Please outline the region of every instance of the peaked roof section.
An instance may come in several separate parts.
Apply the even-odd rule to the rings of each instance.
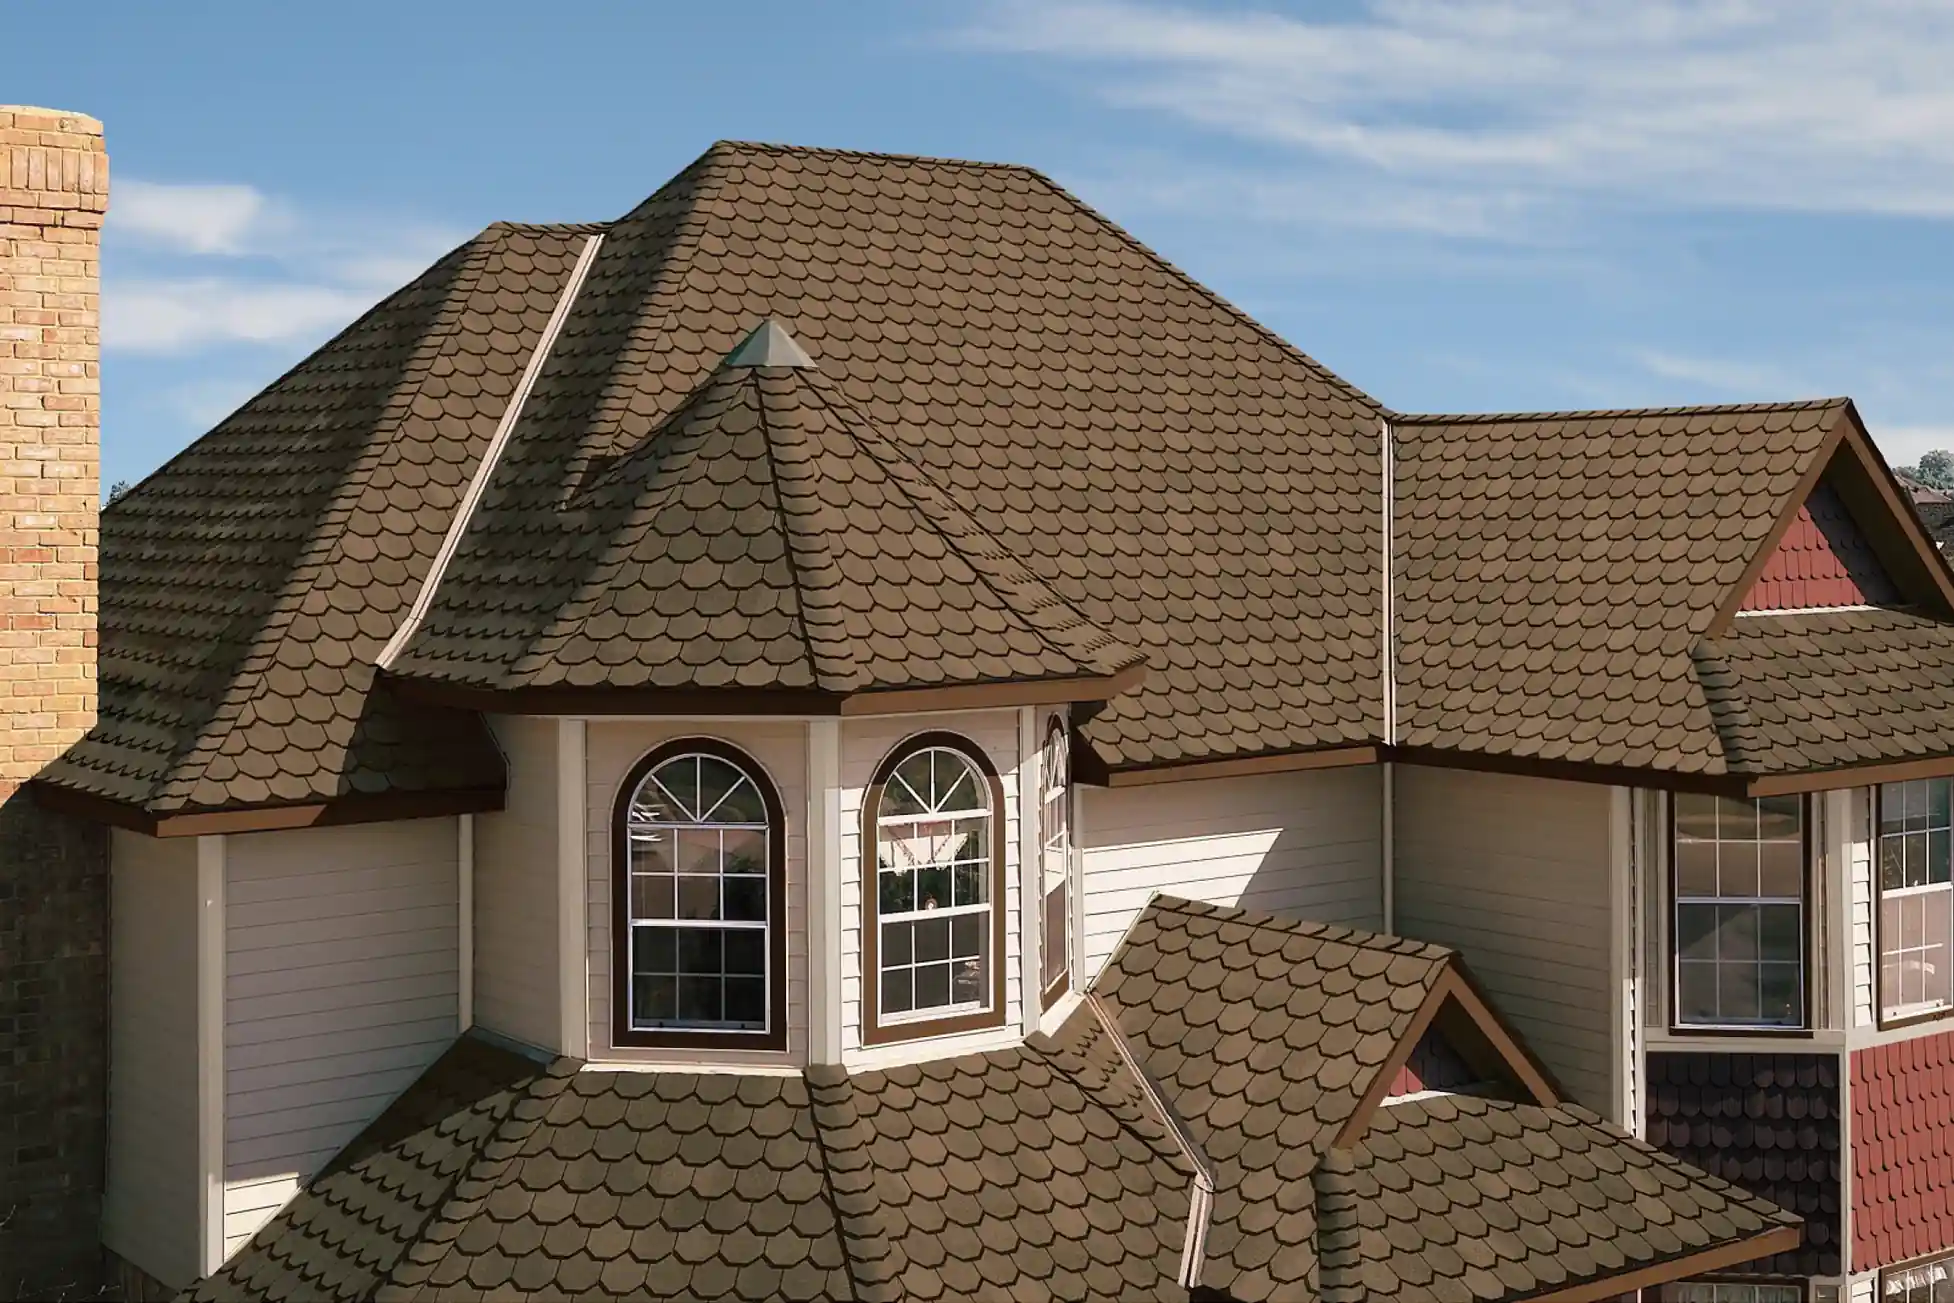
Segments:
[[[1808,771],[1829,763],[1827,754],[1781,749],[1769,758],[1735,748],[1700,661],[1726,638],[1748,645],[1780,626],[1736,614],[1821,480],[1853,516],[1900,599],[1945,617],[1951,588],[1946,569],[1896,495],[1848,400],[1796,404],[1516,416],[1397,418],[1394,574],[1398,604],[1398,741],[1406,747],[1718,776],[1747,776],[1764,763]],[[1954,626],[1922,619],[1912,625],[1921,641],[1954,649]],[[1907,738],[1930,753],[1954,748],[1954,731]],[[1824,692],[1793,708],[1822,708]]]
[[[372,662],[415,593],[590,227],[496,225],[389,297],[106,510],[102,520],[100,702],[98,726],[43,774],[41,787],[106,799],[150,820],[217,809],[446,792],[462,802],[499,802],[502,766],[482,723],[469,714],[405,702],[373,683]]]
[[[649,710],[666,698],[695,705],[704,689],[744,689],[733,713],[819,708],[819,698],[840,699],[843,709],[888,709],[892,690],[1044,684],[1048,699],[1096,699],[1118,691],[1139,674],[1140,656],[1086,625],[1076,610],[1035,579],[944,490],[835,391],[783,327],[762,323],[667,421],[612,463],[561,512],[577,550],[552,552],[549,572],[527,575],[522,592],[552,599],[518,611],[507,602],[506,557],[487,544],[501,537],[494,514],[464,540],[422,625],[391,670],[405,678],[498,692],[587,692],[594,703],[623,691]]]
[[[628,216],[613,224],[440,589],[472,645],[441,648],[441,668],[416,655],[416,674],[496,676],[541,646],[559,615],[586,592],[590,557],[583,493],[653,439],[761,320],[779,322],[814,360],[832,393],[1090,626],[1145,654],[1148,677],[1083,726],[1098,756],[1114,767],[1368,742],[1380,728],[1378,406],[1169,265],[1039,174],[1024,168],[744,144],[718,144]],[[741,555],[743,536],[718,544]]]
[[[1873,547],[1834,487],[1822,477],[1801,505],[1738,608],[1745,613],[1898,604],[1902,597]]]

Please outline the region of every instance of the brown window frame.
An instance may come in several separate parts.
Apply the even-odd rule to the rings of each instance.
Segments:
[[[1895,1018],[1887,1015],[1887,1001],[1884,987],[1885,957],[1884,905],[1886,897],[1882,869],[1882,820],[1883,790],[1888,784],[1880,783],[1871,785],[1869,830],[1871,841],[1869,873],[1874,895],[1872,917],[1874,973],[1873,990],[1875,1025],[1882,1030],[1905,1028],[1954,1018],[1954,1002],[1939,1008]],[[1954,803],[1954,780],[1929,779],[1924,781],[1950,781],[1950,801]],[[1950,910],[1954,910],[1954,883],[1949,883]],[[1950,829],[1950,839],[1954,839],[1954,829]]]
[[[1003,1027],[1006,1020],[1006,798],[999,772],[984,749],[969,738],[951,731],[935,730],[911,735],[895,746],[878,765],[863,796],[861,815],[860,885],[863,917],[861,1035],[863,1046],[876,1046]],[[992,905],[991,972],[991,1009],[884,1025],[880,1020],[879,814],[884,791],[895,769],[914,754],[934,748],[951,749],[969,762],[988,784],[991,806],[990,898]]]
[[[1800,883],[1801,961],[1800,985],[1801,1019],[1800,1025],[1760,1024],[1699,1024],[1680,1020],[1680,961],[1677,915],[1679,900],[1677,889],[1676,812],[1678,793],[1671,793],[1665,803],[1667,816],[1667,896],[1663,923],[1666,953],[1663,957],[1668,988],[1666,1011],[1669,1035],[1679,1037],[1722,1038],[1729,1037],[1807,1039],[1813,1034],[1815,1022],[1813,971],[1817,962],[1813,902],[1815,882],[1814,800],[1808,795],[1799,795],[1800,810],[1802,870]]]
[[[777,787],[765,767],[741,748],[709,737],[686,737],[663,742],[640,758],[628,771],[615,798],[612,815],[611,1035],[613,1048],[670,1048],[785,1051],[788,1039],[787,972],[786,813]],[[670,759],[693,754],[714,757],[738,768],[757,788],[768,818],[768,905],[767,942],[769,1019],[764,1031],[729,1031],[633,1028],[631,1019],[629,958],[630,900],[629,814],[633,796],[648,775]]]

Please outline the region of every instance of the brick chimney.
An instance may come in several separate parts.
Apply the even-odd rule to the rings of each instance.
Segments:
[[[96,573],[99,485],[98,248],[108,189],[101,123],[89,117],[36,108],[0,106],[0,1298],[93,1297],[104,1272],[99,1230],[106,1146],[108,856],[106,830],[38,808],[19,786],[90,727],[96,711]]]
[[[96,567],[99,493],[99,240],[108,194],[108,164],[99,120],[37,108],[0,106],[0,358],[0,694],[0,801],[87,730],[95,717]]]

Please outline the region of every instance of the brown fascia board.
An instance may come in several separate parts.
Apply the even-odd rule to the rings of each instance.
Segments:
[[[1553,780],[1733,796],[1744,796],[1751,780],[1744,775],[1683,772],[1425,747],[1400,747],[1388,748],[1380,759],[1401,764],[1496,773]]]
[[[1802,1226],[1777,1226],[1751,1237],[1692,1254],[1676,1257],[1653,1265],[1572,1286],[1524,1296],[1517,1303],[1604,1303],[1648,1288],[1720,1272],[1767,1256],[1796,1250],[1803,1241]]]
[[[33,779],[29,785],[36,803],[50,810],[156,837],[202,836],[377,822],[492,812],[504,809],[504,792],[499,788],[354,794],[322,802],[244,807],[177,814],[158,814],[135,805]]]
[[[1954,776],[1954,755],[1941,755],[1919,759],[1865,764],[1831,769],[1752,777],[1746,782],[1744,794],[1755,797],[1800,794],[1851,787],[1862,787],[1885,783]]]
[[[1099,769],[1098,775],[1080,775],[1087,781],[1100,786],[1122,787],[1366,765],[1378,762],[1384,749],[1373,744],[1304,751],[1293,751],[1229,759],[1178,761],[1155,765],[1140,765],[1111,768],[1100,765],[1087,767]]]
[[[415,677],[389,676],[389,680],[404,697],[430,704],[504,715],[649,716],[855,717],[915,714],[1103,701],[1132,690],[1144,679],[1146,666],[1138,662],[1112,674],[838,693],[815,689],[565,687],[497,689],[463,687]]]
[[[1434,1024],[1470,1027],[1499,1060],[1498,1066],[1529,1096],[1528,1102],[1547,1108],[1561,1103],[1562,1093],[1547,1071],[1488,1004],[1455,955],[1441,973],[1391,1053],[1376,1071],[1370,1086],[1331,1142],[1333,1148],[1348,1148],[1362,1139],[1422,1036]],[[1455,1039],[1453,1048],[1467,1052]]]

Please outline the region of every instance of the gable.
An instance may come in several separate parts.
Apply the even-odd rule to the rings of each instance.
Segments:
[[[1790,521],[1738,609],[1753,612],[1892,605],[1901,601],[1899,589],[1887,572],[1871,542],[1828,477],[1819,479]]]
[[[1398,1071],[1387,1090],[1386,1102],[1427,1092],[1450,1091],[1480,1084],[1482,1079],[1438,1026],[1428,1026],[1415,1044],[1408,1059]]]

